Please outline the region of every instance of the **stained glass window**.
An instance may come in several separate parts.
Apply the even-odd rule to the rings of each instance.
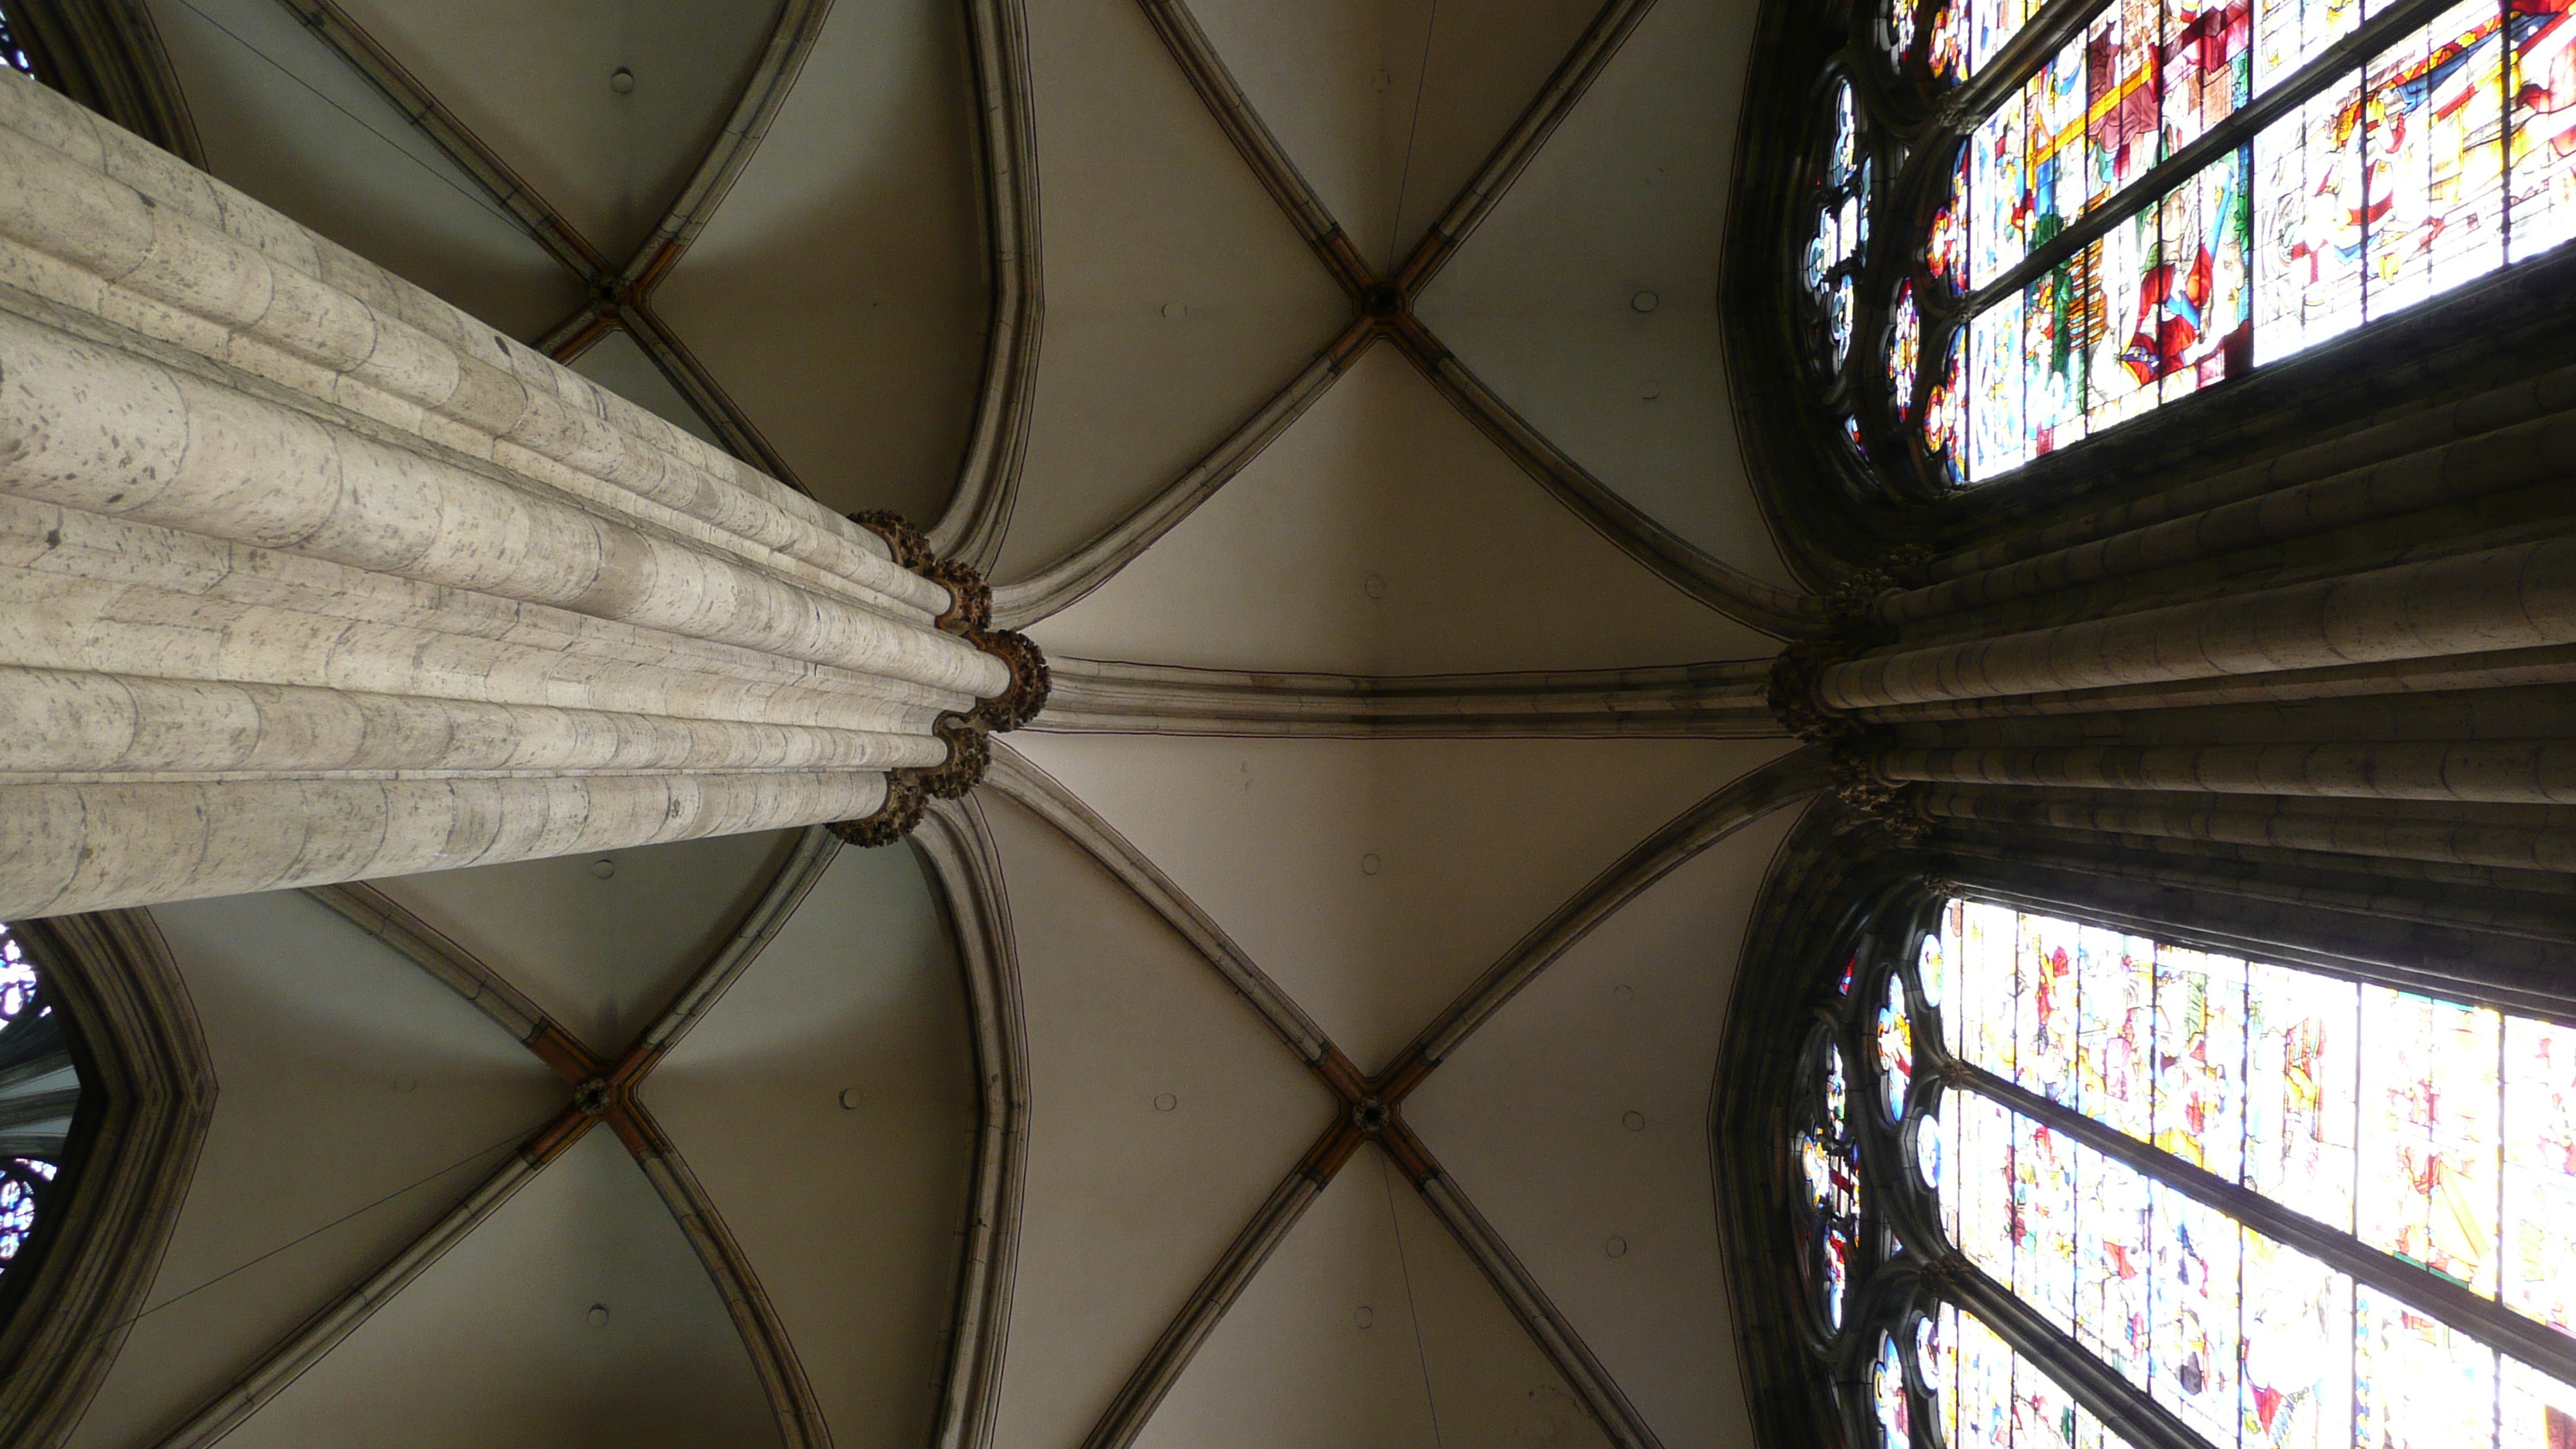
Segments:
[[[32,78],[35,72],[32,62],[14,35],[9,21],[5,13],[0,13],[0,64]]]
[[[64,1103],[77,1095],[79,1076],[50,1006],[37,965],[17,933],[0,922],[0,1273],[15,1263],[35,1232],[59,1172],[56,1155],[68,1137],[72,1108]]]
[[[1941,900],[1896,950],[1870,948],[1834,976],[1835,1026],[1817,1036],[1810,1189],[1819,1221],[1858,1216],[1861,1180],[1919,1199],[1927,1238],[1904,1242],[1910,1207],[1889,1206],[1893,1246],[1866,1264],[1849,1257],[1829,1282],[1850,1307],[1830,1320],[1852,1355],[1848,1412],[1893,1447],[2120,1444],[2112,1425],[2151,1413],[2214,1449],[2576,1449],[2576,1023],[1961,895]],[[1872,1049],[1896,1132],[1850,1133],[1841,1041]],[[2068,1354],[2089,1357],[2103,1372],[2070,1379]],[[2018,1327],[1990,1312],[2009,1299]]]
[[[1835,79],[1805,222],[1803,280],[1820,360],[1850,407],[1846,366],[1887,381],[1884,422],[1914,462],[1861,450],[1881,468],[1920,467],[1935,486],[1991,480],[2121,424],[2576,239],[2576,35],[2565,0],[2464,0],[2447,8],[2353,0],[1937,0],[1880,9],[1894,85],[1864,91]],[[1931,138],[1874,188],[1869,143],[1880,93],[1929,99],[1975,78],[1977,109],[1936,109]],[[1884,222],[1903,265],[1860,267],[1880,192],[1932,200]],[[1872,430],[1837,412],[1855,444]]]
[[[1821,1035],[1810,1049],[1810,1074],[1816,1079],[1804,1108],[1806,1119],[1795,1146],[1803,1190],[1805,1257],[1812,1281],[1815,1307],[1827,1332],[1841,1327],[1856,1256],[1861,1248],[1861,1185],[1857,1143],[1850,1122],[1850,1091],[1840,1047]]]

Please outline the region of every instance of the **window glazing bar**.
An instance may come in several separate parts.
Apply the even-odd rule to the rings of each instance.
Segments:
[[[2354,1279],[2565,1383],[2576,1384],[2576,1340],[2459,1284],[2411,1265],[2228,1180],[2195,1167],[2085,1115],[1970,1064],[1945,1058],[1942,1070],[1948,1083],[1987,1097],[2310,1256]]]
[[[2046,242],[2031,247],[2024,259],[1993,281],[1962,298],[1949,312],[1963,319],[1976,315],[1998,300],[2021,289],[2137,213],[2157,203],[2178,184],[2196,175],[2206,164],[2249,143],[2263,127],[2359,69],[2376,53],[2459,2],[2455,0],[2407,0],[2373,17],[2162,162],[2142,174],[2111,201],[2084,213]]]
[[[1934,126],[1965,135],[2008,99],[2016,99],[2023,84],[2070,38],[2081,31],[2109,6],[2109,0],[2072,0],[2066,4],[2052,5],[2023,25],[1983,72],[1954,87],[1942,101]],[[1948,0],[1953,6],[1965,6],[1971,0]]]
[[[2142,1389],[2124,1379],[2093,1353],[1975,1265],[1953,1253],[1934,1270],[1939,1294],[1978,1319],[2022,1358],[2034,1364],[2133,1449],[2210,1449],[2208,1442]]]

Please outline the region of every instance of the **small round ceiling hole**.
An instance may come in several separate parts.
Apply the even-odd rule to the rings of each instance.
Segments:
[[[1640,400],[1653,401],[1660,398],[1660,386],[1658,382],[1649,380],[1641,384],[1639,394]]]
[[[840,1107],[845,1110],[857,1110],[862,1102],[862,1094],[856,1087],[847,1087],[839,1091],[836,1099]]]
[[[585,1316],[588,1323],[595,1328],[605,1328],[610,1323],[612,1315],[608,1305],[595,1303],[588,1308]]]
[[[1151,1103],[1157,1112],[1170,1112],[1176,1110],[1178,1103],[1178,1099],[1176,1095],[1169,1093],[1157,1094]]]
[[[609,80],[610,88],[616,93],[622,95],[631,93],[635,89],[636,81],[633,71],[626,67],[618,67],[612,71]]]
[[[392,1090],[399,1094],[411,1094],[417,1092],[419,1084],[416,1078],[407,1074],[394,1077],[391,1082]]]
[[[1374,876],[1383,869],[1383,860],[1377,853],[1366,853],[1361,858],[1360,867],[1364,875]]]
[[[1374,1319],[1373,1309],[1367,1305],[1360,1305],[1354,1311],[1354,1322],[1359,1329],[1366,1330],[1372,1326]]]
[[[1161,314],[1166,321],[1180,321],[1188,315],[1188,306],[1178,301],[1169,301],[1162,305]]]
[[[1370,599],[1383,599],[1387,592],[1387,583],[1383,576],[1373,573],[1366,576],[1363,583],[1364,592]]]
[[[1604,1248],[1606,1256],[1615,1259],[1624,1257],[1629,1250],[1629,1244],[1623,1236],[1613,1235],[1605,1240]]]
[[[1636,996],[1635,988],[1631,985],[1623,983],[1614,986],[1612,993],[1615,999],[1623,1004],[1633,1002]]]
[[[1641,1112],[1631,1110],[1623,1115],[1621,1120],[1624,1127],[1631,1132],[1641,1132],[1647,1124],[1647,1120]]]
[[[594,862],[591,870],[595,878],[605,881],[614,877],[618,868],[613,860],[604,858]]]
[[[1630,302],[1632,309],[1641,314],[1650,313],[1656,310],[1660,303],[1660,296],[1652,290],[1639,290],[1632,295]]]

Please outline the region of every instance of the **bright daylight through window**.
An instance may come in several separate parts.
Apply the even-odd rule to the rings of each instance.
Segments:
[[[1893,1449],[2086,1449],[2123,1443],[2065,1388],[2061,1364],[2032,1363],[1938,1285],[1972,1273],[2042,1322],[2047,1333],[2213,1445],[2286,1449],[2567,1449],[2576,1442],[2576,1390],[2564,1378],[2576,1335],[2576,1026],[2294,966],[2241,958],[2001,905],[1949,898],[1910,959],[1843,977],[1840,1029],[1819,1026],[1797,1150],[1808,1188],[1804,1241],[1821,1337],[1864,1334],[1873,1353],[1864,1413]],[[1872,1268],[1926,1266],[1929,1294],[1874,1292]],[[1866,1042],[1870,1063],[1842,1060],[1852,1042]]]
[[[2236,0],[2232,5],[2163,0],[2062,0],[2025,11],[2023,0],[1925,0],[1883,16],[1874,45],[1847,50],[1823,77],[1804,217],[1803,295],[1814,365],[1844,434],[1866,455],[1866,434],[1898,440],[1901,456],[1869,459],[1947,485],[1983,482],[2132,417],[2311,347],[2556,246],[2576,234],[2576,66],[2566,0]],[[1872,212],[1887,258],[1871,255]]]

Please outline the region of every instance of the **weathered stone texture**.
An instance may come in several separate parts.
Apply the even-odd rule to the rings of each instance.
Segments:
[[[13,73],[0,85],[0,916],[64,913],[866,817],[885,804],[887,770],[936,771],[952,753],[936,727],[1012,687],[1007,662],[937,623],[956,603],[950,587],[897,564],[883,539]]]

